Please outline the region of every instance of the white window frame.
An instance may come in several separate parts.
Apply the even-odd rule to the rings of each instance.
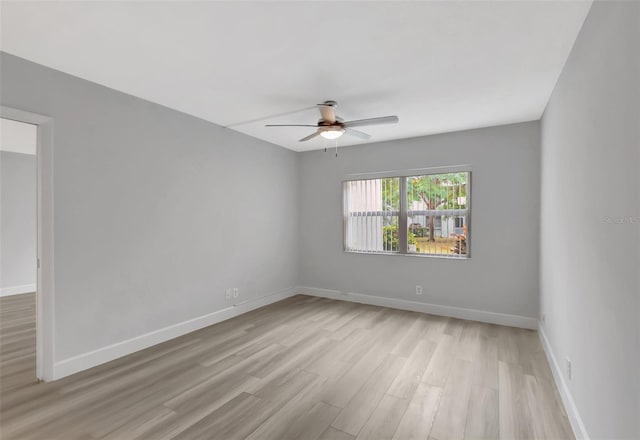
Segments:
[[[343,217],[343,251],[347,253],[375,255],[394,255],[427,258],[439,258],[459,260],[467,260],[471,259],[472,227],[472,170],[470,165],[457,165],[451,166],[411,169],[353,174],[346,175],[342,183]],[[467,186],[467,193],[466,224],[467,228],[466,241],[466,254],[462,255],[449,254],[428,254],[408,251],[407,231],[408,227],[408,212],[406,186],[406,177],[451,173],[464,172],[468,173]],[[347,249],[348,227],[347,183],[352,181],[361,180],[383,179],[384,178],[400,178],[400,210],[398,218],[398,251],[369,251]],[[444,211],[438,211],[440,215]]]

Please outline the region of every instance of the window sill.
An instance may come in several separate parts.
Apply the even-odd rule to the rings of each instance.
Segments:
[[[471,259],[470,255],[459,256],[455,255],[440,255],[432,254],[410,253],[388,252],[373,252],[359,251],[343,250],[344,253],[351,254],[370,255],[393,256],[409,257],[426,258],[433,258],[451,260],[469,260]]]

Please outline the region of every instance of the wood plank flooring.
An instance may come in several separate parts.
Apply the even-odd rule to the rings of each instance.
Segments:
[[[574,438],[536,333],[532,331],[300,295],[52,383],[37,383],[35,376],[35,299],[33,293],[0,298],[0,437],[4,439],[110,439],[121,440],[146,439],[303,439],[342,440],[365,439],[569,439]]]

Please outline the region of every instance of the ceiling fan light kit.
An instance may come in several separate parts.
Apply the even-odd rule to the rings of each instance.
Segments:
[[[299,140],[299,142],[304,142],[312,139],[318,136],[331,140],[336,140],[344,134],[350,135],[364,140],[368,140],[372,137],[369,134],[353,129],[353,127],[358,127],[385,124],[397,123],[399,120],[397,116],[388,116],[375,118],[371,118],[344,122],[343,119],[336,115],[337,102],[330,100],[317,105],[321,117],[316,125],[306,124],[269,124],[265,127],[298,127],[302,126],[309,127],[317,127],[315,132]]]
[[[332,126],[328,127],[321,127],[320,135],[324,138],[327,139],[332,140],[337,139],[342,136],[345,132],[346,131],[343,127],[337,126]]]

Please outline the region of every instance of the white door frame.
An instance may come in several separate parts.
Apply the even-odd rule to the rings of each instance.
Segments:
[[[36,299],[36,375],[41,380],[50,381],[55,379],[55,316],[54,273],[53,186],[53,119],[46,116],[0,105],[0,117],[26,123],[37,125],[37,230],[37,255],[38,261]]]

